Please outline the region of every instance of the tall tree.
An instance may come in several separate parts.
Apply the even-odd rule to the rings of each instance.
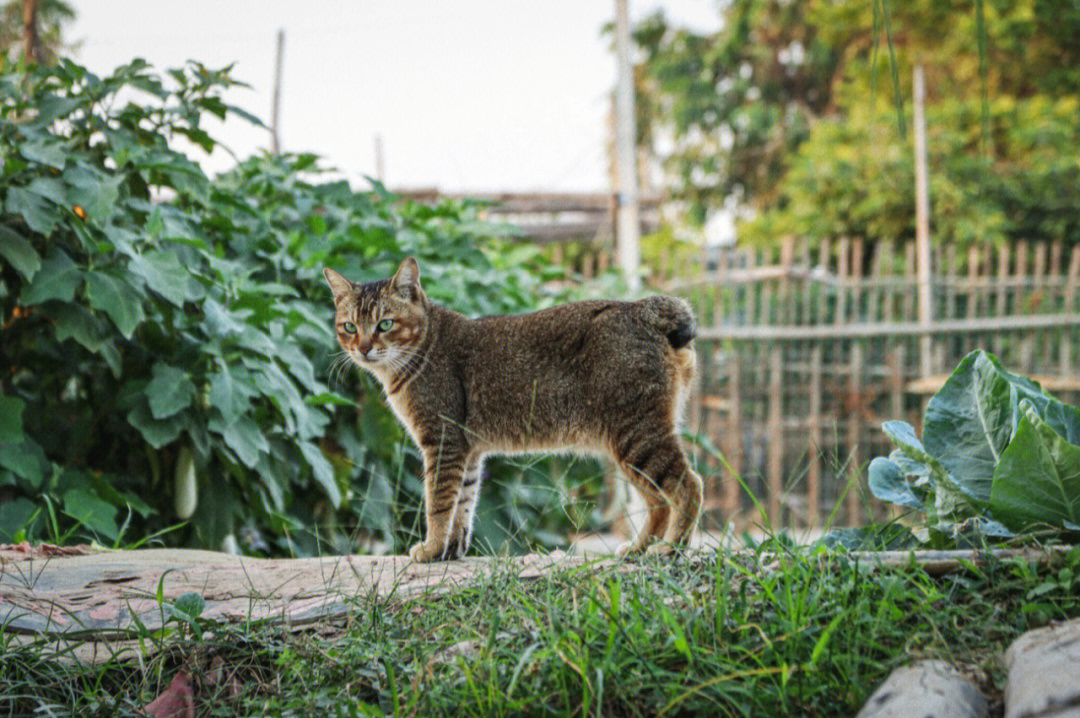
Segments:
[[[887,238],[906,236],[912,224],[910,138],[902,134],[914,63],[927,67],[933,215],[936,239],[970,241],[1011,236],[1080,238],[1076,142],[1079,138],[1080,68],[1080,7],[1068,0],[984,0],[981,31],[978,4],[972,0],[915,0],[905,3],[847,0],[730,0],[720,4],[721,31],[701,35],[670,26],[661,14],[638,25],[636,36],[645,53],[641,79],[643,140],[660,148],[674,196],[685,200],[694,221],[733,196],[755,219],[741,226],[740,237],[764,241],[789,232],[812,237],[845,234]]]
[[[64,51],[72,49],[64,40],[63,33],[65,26],[76,17],[72,6],[64,0],[7,0],[0,3],[0,62],[11,61],[23,55],[34,61],[45,64],[53,64]],[[34,20],[32,35],[37,39],[28,55],[26,45],[26,16],[29,12]]]

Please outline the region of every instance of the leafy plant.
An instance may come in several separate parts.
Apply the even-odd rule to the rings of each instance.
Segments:
[[[1007,372],[993,355],[978,350],[965,357],[927,407],[921,442],[911,426],[898,420],[884,423],[883,429],[897,447],[888,458],[875,458],[869,466],[869,487],[877,498],[924,513],[929,537],[936,542],[956,541],[970,534],[1004,538],[1041,528],[1080,532],[1080,409],[1058,401],[1032,380]]]
[[[1065,0],[1023,0],[1011,3],[851,0],[734,0],[718,4],[718,30],[705,32],[677,27],[658,13],[641,20],[634,34],[644,56],[637,83],[639,141],[652,149],[667,171],[666,185],[696,223],[737,201],[740,241],[771,245],[789,233],[814,241],[846,235],[889,241],[914,233],[911,134],[898,129],[910,124],[913,64],[925,66],[931,211],[935,242],[965,244],[1013,240],[1080,242],[1079,176],[1074,149],[1080,139],[1079,7]]]
[[[65,59],[53,68],[5,68],[0,74],[0,522],[0,540],[21,537],[61,541],[92,538],[113,545],[166,531],[169,543],[270,553],[352,552],[358,531],[403,545],[419,519],[418,457],[383,402],[378,387],[355,372],[333,371],[332,303],[320,270],[331,265],[357,281],[386,277],[406,253],[418,256],[430,296],[469,314],[518,312],[558,298],[542,289],[548,268],[534,252],[507,249],[508,228],[479,220],[477,206],[457,201],[433,208],[400,201],[376,184],[372,192],[354,192],[346,182],[327,180],[314,155],[253,156],[214,180],[172,145],[181,139],[209,152],[217,145],[204,128],[207,115],[245,114],[222,101],[222,91],[236,83],[228,68],[216,71],[195,63],[160,77],[139,59],[102,78]],[[481,546],[522,545],[568,525],[546,464],[495,466],[477,532]]]

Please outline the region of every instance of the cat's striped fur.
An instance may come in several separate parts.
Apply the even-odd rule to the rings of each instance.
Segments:
[[[610,456],[647,501],[650,515],[638,539],[619,548],[620,553],[638,553],[660,538],[651,551],[665,551],[686,541],[695,527],[702,502],[702,480],[690,467],[676,433],[694,372],[694,319],[685,301],[660,295],[634,302],[585,300],[524,315],[471,319],[431,302],[421,288],[417,263],[411,257],[404,260],[392,279],[358,285],[328,268],[323,271],[335,297],[337,340],[354,362],[381,381],[390,405],[423,453],[427,529],[426,540],[412,547],[410,556],[420,562],[463,557],[469,546],[483,462],[487,455],[529,452],[583,452]]]

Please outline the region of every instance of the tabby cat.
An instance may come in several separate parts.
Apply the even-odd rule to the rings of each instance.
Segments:
[[[413,546],[409,554],[417,563],[463,557],[469,546],[483,463],[487,455],[548,451],[608,454],[645,498],[650,512],[645,526],[635,541],[619,546],[618,553],[663,552],[687,541],[697,522],[702,500],[702,480],[690,467],[676,434],[694,371],[694,319],[685,301],[660,295],[633,302],[597,300],[573,303],[523,315],[470,319],[430,301],[422,289],[417,261],[407,257],[391,279],[357,284],[328,268],[323,270],[335,298],[337,339],[351,360],[381,381],[390,405],[423,454],[427,539]]]

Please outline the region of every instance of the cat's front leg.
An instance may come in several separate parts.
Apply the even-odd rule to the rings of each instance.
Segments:
[[[425,487],[426,536],[424,541],[413,546],[410,551],[410,559],[420,563],[458,558],[450,552],[450,536],[461,491],[466,461],[464,452],[448,449],[443,445],[425,452],[424,483]]]
[[[472,456],[466,463],[466,467],[461,485],[461,489],[454,515],[446,551],[448,560],[465,557],[471,543],[474,515],[481,483],[483,456]]]

